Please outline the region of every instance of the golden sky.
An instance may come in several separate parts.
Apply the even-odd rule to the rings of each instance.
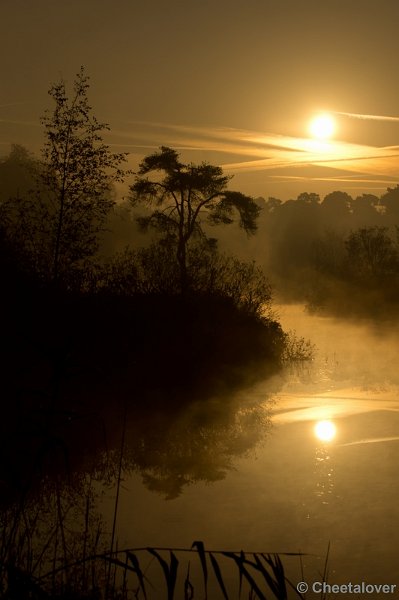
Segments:
[[[49,105],[48,86],[62,78],[70,84],[82,64],[91,78],[90,101],[96,116],[112,126],[106,141],[116,150],[131,152],[130,161],[133,169],[144,155],[163,144],[179,149],[183,160],[219,164],[234,177],[231,187],[256,196],[295,197],[303,191],[323,194],[338,189],[357,195],[365,192],[380,193],[399,182],[399,81],[397,74],[399,2],[362,0],[321,2],[310,0],[201,0],[155,0],[148,2],[137,0],[0,0],[2,17],[0,21],[1,78],[0,95],[0,154],[6,154],[11,143],[21,143],[38,152],[42,133],[38,118]],[[309,121],[322,111],[334,117],[337,128],[333,137],[320,143],[309,137]]]

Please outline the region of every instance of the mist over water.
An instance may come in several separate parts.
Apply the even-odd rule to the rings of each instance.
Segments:
[[[399,326],[396,321],[386,322],[374,321],[370,318],[348,319],[340,319],[336,317],[315,315],[310,316],[303,305],[280,305],[276,307],[277,313],[285,330],[295,330],[298,335],[302,335],[308,338],[315,344],[317,351],[315,363],[321,370],[325,370],[324,380],[331,379],[330,384],[333,388],[345,384],[366,389],[385,389],[390,386],[399,384],[399,372],[397,368],[397,358],[399,350],[399,342],[398,338]],[[324,377],[320,372],[320,386]]]
[[[305,581],[320,580],[329,541],[331,545],[329,569],[331,582],[361,581],[395,583],[395,559],[399,538],[396,527],[399,516],[396,499],[399,487],[396,474],[399,457],[399,379],[396,366],[398,352],[397,329],[387,327],[383,329],[369,321],[341,321],[335,318],[311,316],[299,305],[279,305],[277,309],[284,328],[308,337],[318,348],[312,365],[289,371],[284,382],[261,382],[248,391],[239,393],[230,405],[221,397],[208,402],[215,418],[207,424],[213,432],[214,441],[211,456],[207,445],[197,444],[189,461],[203,466],[202,477],[190,482],[176,498],[165,501],[165,494],[151,492],[140,474],[132,472],[125,474],[118,519],[119,543],[132,546],[149,545],[188,547],[195,538],[203,540],[206,548],[274,552],[304,552],[312,555],[304,559]],[[330,440],[319,439],[314,427],[321,422],[333,423],[334,432]],[[196,422],[200,426],[194,406],[181,416],[181,431]],[[301,581],[298,561],[291,559],[287,561],[288,573],[292,580]],[[206,474],[204,458],[212,456],[215,467],[213,481]],[[112,513],[113,493],[104,498],[104,512]],[[227,427],[223,421],[233,404],[238,411]]]

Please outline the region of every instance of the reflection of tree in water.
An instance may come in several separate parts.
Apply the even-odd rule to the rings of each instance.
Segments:
[[[149,489],[165,495],[167,499],[175,498],[181,494],[185,486],[199,482],[213,482],[223,479],[228,471],[234,467],[234,459],[244,456],[263,440],[270,425],[269,410],[264,404],[240,404],[236,401],[220,401],[212,403],[197,404],[177,418],[171,418],[166,415],[158,415],[153,420],[150,415],[142,416],[140,422],[128,428],[127,437],[128,441],[125,454],[125,469],[140,471],[144,485]]]
[[[6,586],[11,598],[51,597],[41,593],[40,586],[44,585],[54,595],[71,585],[75,591],[85,590],[100,583],[104,575],[103,568],[96,567],[95,576],[84,559],[107,549],[109,544],[108,537],[104,532],[103,521],[97,510],[97,506],[100,493],[93,477],[85,474],[77,474],[69,481],[62,481],[61,477],[43,477],[39,490],[26,491],[13,504],[3,508],[0,514],[0,586]],[[64,568],[69,564],[74,564],[78,558],[82,561],[70,568]]]
[[[233,468],[235,459],[245,456],[264,440],[270,426],[269,408],[266,401],[255,403],[233,397],[194,403],[183,410],[169,406],[169,412],[148,404],[146,408],[129,406],[127,422],[116,419],[115,406],[109,415],[107,436],[109,448],[92,447],[93,457],[71,471],[54,467],[51,474],[43,475],[32,488],[24,491],[13,503],[3,507],[0,517],[2,536],[0,540],[0,563],[7,566],[0,570],[0,581],[19,581],[29,572],[28,587],[34,579],[55,593],[71,583],[76,590],[92,586],[89,562],[84,559],[109,549],[109,532],[105,533],[102,519],[98,507],[102,493],[118,481],[118,467],[120,459],[120,432],[126,427],[126,441],[123,451],[122,465],[125,476],[130,471],[140,472],[146,487],[171,499],[181,495],[185,486],[200,482],[213,482],[223,479],[228,471]],[[97,585],[103,586],[107,572],[96,567],[95,577]],[[84,442],[77,436],[75,453]],[[58,467],[64,463],[61,456]],[[114,422],[110,420],[114,411]]]

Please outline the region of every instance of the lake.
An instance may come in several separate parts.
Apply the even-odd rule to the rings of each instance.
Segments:
[[[84,579],[83,590],[90,588],[90,568],[80,564],[74,571],[64,566],[80,555],[86,557],[109,551],[114,528],[113,550],[133,549],[147,578],[148,600],[161,600],[167,597],[160,560],[146,548],[162,549],[160,556],[171,565],[171,548],[179,560],[177,598],[184,598],[183,586],[190,564],[190,580],[195,586],[195,598],[204,597],[199,553],[187,552],[197,540],[218,560],[229,599],[238,598],[238,571],[233,560],[220,552],[280,553],[286,574],[295,587],[301,580],[310,586],[306,598],[323,597],[311,586],[322,581],[327,557],[328,585],[398,585],[396,550],[399,546],[398,519],[399,410],[398,327],[389,322],[353,321],[308,314],[300,305],[278,305],[275,310],[284,329],[310,340],[316,347],[312,363],[287,366],[284,372],[226,394],[226,385],[214,386],[221,391],[207,398],[198,390],[164,388],[157,380],[158,396],[142,398],[132,382],[128,395],[123,386],[102,393],[105,401],[76,417],[50,412],[49,419],[59,418],[46,434],[50,446],[43,457],[42,478],[2,514],[3,535],[0,547],[6,554],[9,542],[19,550],[20,558],[45,585],[53,585],[52,571],[58,567],[61,586],[74,575],[77,586]],[[208,554],[209,600],[223,598]],[[109,564],[101,558],[95,579],[104,587]],[[70,446],[66,450],[57,432],[65,433],[70,426]],[[68,453],[75,463],[74,471],[68,470]],[[368,597],[376,597],[377,591],[364,591]],[[354,593],[340,593],[338,597],[354,597]],[[299,597],[291,589],[289,597]],[[249,598],[248,588],[241,597]]]
[[[191,406],[173,422],[146,432],[147,459],[141,460],[140,469],[126,468],[120,492],[117,523],[118,547],[166,547],[189,548],[194,540],[202,540],[207,549],[259,552],[303,552],[311,555],[303,558],[304,582],[320,581],[329,544],[329,583],[399,584],[397,568],[398,529],[399,401],[398,338],[397,327],[308,315],[301,306],[281,306],[277,308],[283,328],[311,339],[318,347],[312,366],[290,371],[285,380],[263,382],[231,399],[213,398],[200,407]],[[287,558],[287,573],[294,583],[302,580],[298,558]],[[103,497],[102,506],[111,523],[115,493],[113,488]],[[314,430],[318,422],[327,422],[318,432]],[[130,440],[128,426],[126,447],[138,440]],[[131,463],[137,465],[137,453]]]

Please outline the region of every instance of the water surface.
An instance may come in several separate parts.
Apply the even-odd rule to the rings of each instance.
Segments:
[[[331,318],[307,315],[300,306],[279,306],[278,310],[283,327],[311,339],[317,346],[316,359],[311,367],[291,372],[285,382],[263,382],[227,401],[222,398],[207,399],[202,407],[190,407],[164,432],[147,445],[162,459],[158,471],[154,457],[140,467],[125,470],[119,504],[117,530],[119,547],[131,546],[189,547],[194,540],[202,540],[209,549],[285,552],[302,551],[313,555],[304,559],[305,579],[310,582],[318,577],[330,542],[330,582],[399,583],[397,572],[397,549],[399,545],[398,470],[399,456],[399,377],[397,373],[398,339],[395,327],[367,322],[346,322]],[[331,430],[326,440],[316,436],[315,427],[319,421],[327,421]],[[288,573],[293,580],[301,580],[299,565],[288,560]],[[106,514],[112,514],[114,496],[111,490],[102,503]],[[208,402],[213,419],[201,419]],[[228,417],[223,418],[224,406]]]

